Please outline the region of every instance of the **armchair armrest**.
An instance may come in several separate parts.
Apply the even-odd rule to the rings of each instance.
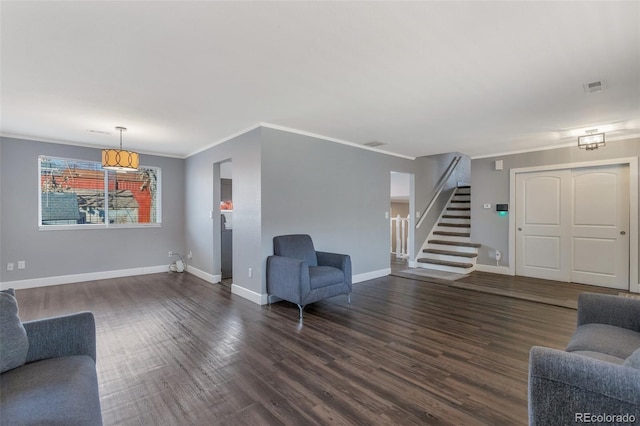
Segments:
[[[570,424],[578,422],[577,415],[598,414],[620,415],[629,414],[640,419],[640,370],[554,349],[539,347],[533,347],[530,352],[529,369],[529,425]]]
[[[333,267],[339,269],[344,272],[345,278],[345,282],[351,289],[352,279],[351,260],[349,255],[317,251],[316,253],[319,266],[328,266]]]
[[[578,308],[577,325],[595,323],[611,325],[620,327],[640,332],[640,300],[616,296],[591,293],[581,293],[578,299]]]
[[[96,329],[94,315],[90,312],[79,313],[45,319],[31,321],[23,323],[29,342],[29,347],[26,362],[32,362],[49,358],[76,355],[88,355],[96,362]]]
[[[267,289],[268,293],[280,298],[297,304],[301,304],[304,296],[310,292],[310,286],[309,267],[306,261],[297,259],[274,255],[267,257]]]

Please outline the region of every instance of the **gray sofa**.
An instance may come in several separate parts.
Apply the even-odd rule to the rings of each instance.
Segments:
[[[585,293],[579,296],[577,327],[565,351],[541,347],[533,347],[530,352],[529,375],[529,425],[567,425],[579,423],[616,424],[640,424],[640,300],[616,296]]]
[[[297,304],[299,308],[299,318],[302,319],[304,306],[327,298],[346,293],[350,304],[350,294],[352,290],[352,283],[351,260],[349,255],[316,251],[310,236],[302,234],[276,236],[273,240],[274,255],[267,258],[267,287],[270,303],[273,296]]]
[[[2,374],[0,374],[0,425],[102,425],[102,420],[96,369],[96,339],[94,315],[89,312],[75,314],[21,323],[24,328],[24,334],[20,328],[2,332]],[[11,323],[11,318],[6,318],[11,301],[2,294],[2,328]],[[28,342],[26,347],[19,341],[12,343],[13,339],[23,339],[25,334]]]

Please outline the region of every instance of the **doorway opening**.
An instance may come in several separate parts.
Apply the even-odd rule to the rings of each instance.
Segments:
[[[232,163],[231,159],[219,163],[219,190],[220,198],[219,202],[220,226],[220,260],[221,284],[230,287],[232,283],[233,273],[233,192]]]
[[[389,215],[390,229],[390,261],[392,270],[399,269],[407,269],[409,260],[413,257],[413,247],[415,223],[413,215],[409,214],[414,210],[414,174],[404,173],[391,171],[390,176],[390,211]]]

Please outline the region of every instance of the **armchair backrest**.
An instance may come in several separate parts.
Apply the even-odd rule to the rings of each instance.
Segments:
[[[273,240],[274,250],[274,255],[303,260],[307,262],[308,266],[318,266],[316,252],[311,238],[309,235],[301,234],[297,234],[293,235],[276,236]]]

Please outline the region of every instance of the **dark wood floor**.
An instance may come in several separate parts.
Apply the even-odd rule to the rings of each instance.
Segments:
[[[22,320],[26,320],[85,310],[93,311],[97,322],[100,393],[105,425],[203,425],[316,424],[361,425],[386,424],[514,425],[527,423],[527,381],[528,353],[532,344],[563,348],[575,326],[576,310],[403,278],[387,277],[356,284],[350,306],[343,295],[306,307],[304,325],[297,321],[297,306],[284,302],[262,307],[231,294],[225,286],[209,284],[189,274],[167,273],[17,291]]]

